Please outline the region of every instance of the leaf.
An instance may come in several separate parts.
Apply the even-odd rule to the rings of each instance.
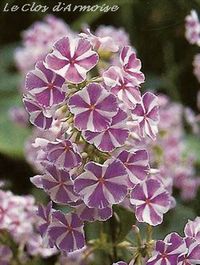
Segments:
[[[154,238],[161,239],[162,239],[168,234],[172,232],[176,232],[180,234],[181,235],[183,235],[184,226],[185,226],[189,218],[190,219],[194,219],[196,215],[192,209],[179,203],[177,203],[176,207],[172,210],[167,213],[164,217],[164,221],[161,226],[156,227],[154,230],[154,235],[153,233]]]
[[[127,235],[131,229],[133,224],[135,223],[135,218],[134,213],[121,206],[114,206],[113,209],[115,214],[116,214],[119,221],[119,229],[115,238],[116,242],[118,243],[124,240]]]
[[[196,136],[192,135],[187,135],[185,138],[186,148],[185,153],[187,154],[192,152],[195,156],[196,157],[196,161],[200,166],[200,138]]]
[[[16,94],[10,95],[4,95],[2,94],[0,98],[0,152],[13,157],[15,158],[19,158],[23,156],[24,143],[26,139],[30,133],[30,129],[28,128],[23,128],[18,126],[12,122],[9,118],[9,114],[8,112],[10,107],[15,106],[20,106],[21,104],[20,96]]]

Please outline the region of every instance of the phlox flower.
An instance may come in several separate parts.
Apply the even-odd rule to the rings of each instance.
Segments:
[[[3,265],[9,265],[11,261],[11,259],[13,255],[11,250],[8,246],[0,245],[0,264]]]
[[[183,254],[187,252],[186,244],[185,243],[183,239],[176,233],[172,233],[165,237],[164,241],[158,240],[156,243],[156,247],[155,252],[154,252],[152,257],[147,261],[147,265],[161,265],[159,264],[166,265],[177,265],[178,263],[178,257]]]
[[[90,208],[97,208],[102,209],[114,204],[120,203],[125,197],[127,193],[127,175],[126,170],[122,163],[118,160],[111,160],[113,159],[105,161],[107,162],[102,165],[94,162],[90,162],[86,164],[84,168],[85,172],[80,175],[75,179],[74,183],[75,187],[75,191],[82,197],[85,204]]]
[[[74,184],[68,172],[62,169],[57,168],[53,165],[48,165],[45,169],[45,173],[42,177],[42,184],[44,189],[50,196],[53,201],[60,204],[66,204],[70,202],[73,202],[78,200],[78,196],[77,195],[74,191]]]
[[[200,245],[195,239],[191,238],[187,237],[189,238],[185,238],[184,241],[186,245],[187,249],[187,253],[183,255],[181,255],[178,259],[178,265],[187,265],[200,264]]]
[[[123,145],[128,137],[129,133],[129,131],[126,125],[127,114],[121,109],[119,109],[117,113],[112,119],[111,125],[104,131],[100,132],[95,132],[87,131],[83,132],[83,136],[90,144],[94,144],[98,149],[104,152],[109,152],[113,151],[116,147],[119,147]]]
[[[47,66],[61,76],[67,81],[73,83],[79,83],[83,82],[86,78],[87,72],[93,68],[97,64],[98,60],[98,54],[94,51],[93,51],[90,43],[87,39],[63,37],[54,44],[53,48],[53,52],[47,55],[46,60]]]
[[[135,186],[131,192],[130,196],[130,200],[131,204],[135,207],[135,215],[138,221],[141,222],[145,222],[153,226],[155,226],[163,222],[163,214],[167,212],[170,208],[171,204],[171,198],[168,192],[167,192],[159,181],[150,178],[140,183]]]
[[[46,107],[58,104],[62,102],[65,98],[65,93],[62,88],[63,85],[65,81],[62,77],[58,75],[51,70],[45,67],[43,62],[39,61],[36,65],[34,70],[29,72],[26,77],[26,82],[25,86],[28,92],[32,94],[37,102],[41,105]]]
[[[149,92],[147,92],[142,96],[142,100],[141,103],[137,104],[136,106],[132,111],[132,117],[135,122],[139,123],[139,129],[141,138],[142,137],[148,136],[154,140],[155,140],[156,134],[158,130],[159,114],[159,108],[157,100],[157,97],[153,94]]]
[[[200,24],[197,12],[194,10],[193,9],[187,17],[186,15],[186,26],[185,24],[186,29],[185,36],[189,43],[194,44],[200,45]]]
[[[197,217],[193,220],[195,221],[189,220],[188,222],[185,226],[184,231],[186,237],[190,237],[195,239],[199,241],[200,243],[200,217]]]
[[[80,91],[76,93],[70,98],[69,102],[69,106],[70,110],[74,115],[74,123],[75,127],[79,130],[88,130],[96,132],[102,131],[106,129],[110,126],[112,119],[117,113],[118,110],[116,97],[110,93],[102,86],[96,83],[92,83],[87,86]]]
[[[85,244],[84,234],[83,227],[83,223],[75,213],[69,213],[65,215],[60,211],[56,211],[52,213],[52,222],[50,226],[49,225],[49,230],[48,232],[51,239],[54,243],[61,251],[68,252],[72,252],[79,249],[83,248]]]

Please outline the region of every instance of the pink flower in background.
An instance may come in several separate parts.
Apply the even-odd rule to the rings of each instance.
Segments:
[[[169,194],[163,187],[159,181],[152,179],[147,179],[147,180],[136,185],[131,192],[130,199],[131,204],[135,207],[135,213],[136,217],[139,222],[145,222],[153,226],[155,226],[163,222],[163,214],[167,212],[170,208],[171,204],[171,199]]]
[[[0,264],[3,265],[9,265],[11,263],[11,259],[13,256],[11,249],[9,247],[2,245],[0,245]]]
[[[141,137],[145,137],[146,135],[155,140],[156,134],[158,132],[159,112],[159,108],[157,98],[153,93],[147,92],[142,97],[142,101],[141,103],[136,105],[136,106],[132,111],[132,118],[135,122],[139,123],[139,129]]]
[[[35,70],[29,72],[26,77],[26,84],[25,86],[28,91],[29,92],[33,95],[36,101],[40,104],[44,106],[51,106],[63,102],[65,98],[65,94],[61,87],[63,86],[65,79],[60,76],[56,74],[51,70],[45,67],[43,62],[41,61],[36,64],[35,69]]]
[[[187,16],[185,20],[186,20],[186,26],[185,24],[186,29],[185,36],[189,43],[194,44],[200,45],[200,24],[198,16],[196,11],[194,10],[192,10],[188,16]]]
[[[122,163],[118,160],[114,160],[110,159],[112,160],[107,160],[105,164],[101,165],[93,162],[90,162],[85,165],[85,172],[75,178],[75,191],[82,197],[84,202],[88,207],[93,208],[105,208],[111,205],[119,203],[124,199],[127,193],[127,174],[125,168]]]
[[[65,215],[61,212],[60,211],[56,211],[52,213],[52,222],[49,228],[48,232],[51,239],[60,250],[64,252],[72,252],[79,249],[83,248],[85,244],[84,234],[83,227],[83,223],[75,213],[69,213]]]
[[[89,130],[95,132],[100,132],[106,129],[110,126],[112,119],[117,113],[118,110],[117,103],[115,96],[108,92],[105,88],[100,85],[96,83],[92,83],[87,86],[80,91],[75,93],[69,100],[69,105],[70,111],[74,114],[75,118],[74,119],[74,123],[75,127],[79,130]]]
[[[57,41],[54,45],[54,49],[52,53],[47,55],[46,60],[48,67],[55,71],[58,74],[65,78],[69,82],[75,83],[79,83],[83,82],[86,78],[86,73],[90,70],[97,64],[98,60],[98,56],[96,52],[92,51],[89,41],[79,38],[73,38],[65,37]]]
[[[117,113],[112,119],[112,121],[110,127],[106,129],[107,130],[100,132],[96,132],[86,131],[83,133],[83,137],[91,144],[94,144],[98,149],[104,152],[109,152],[114,150],[114,149],[123,145],[128,137],[129,133],[129,131],[126,127],[126,123],[127,115],[123,110],[119,109]]]

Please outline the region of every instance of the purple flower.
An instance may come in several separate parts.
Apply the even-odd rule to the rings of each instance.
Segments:
[[[186,250],[187,252],[186,246],[182,238],[176,233],[171,233],[173,234],[169,234],[164,240],[165,241],[158,240],[156,243],[156,248],[155,252],[151,258],[147,261],[147,265],[177,265],[178,261],[178,257],[182,254],[186,253]]]
[[[74,191],[74,184],[70,177],[69,173],[62,169],[57,168],[53,165],[48,165],[46,168],[46,173],[42,178],[42,183],[43,187],[45,190],[50,196],[53,201],[60,204],[65,204],[79,200],[77,195]]]
[[[104,81],[107,86],[111,88],[111,92],[117,96],[122,102],[124,102],[127,107],[131,109],[135,107],[135,105],[141,101],[141,94],[138,88],[138,82],[135,81],[135,79],[132,79],[118,67],[114,66],[112,66],[105,72],[103,74]]]
[[[81,220],[86,221],[93,222],[97,220],[100,221],[105,221],[107,220],[111,217],[113,213],[112,211],[112,207],[108,207],[100,209],[96,208],[90,208],[88,207],[83,203],[78,207],[76,212]]]
[[[83,223],[75,213],[69,213],[65,215],[61,212],[60,211],[56,211],[52,213],[52,222],[49,228],[49,235],[52,240],[55,244],[60,250],[68,253],[83,248],[85,244],[84,234],[83,227]]]
[[[200,217],[196,217],[194,221],[189,220],[185,227],[184,232],[186,237],[190,237],[194,238],[200,242]]]
[[[91,208],[105,208],[111,205],[119,203],[124,199],[127,193],[127,175],[126,170],[122,163],[118,160],[113,160],[111,159],[106,161],[107,162],[102,165],[94,162],[90,162],[85,165],[85,172],[80,175],[76,178],[74,183],[76,192],[79,193],[83,200],[86,205]]]
[[[59,40],[54,44],[54,48],[53,52],[46,57],[46,62],[49,68],[50,68],[63,77],[69,82],[75,83],[79,83],[83,82],[86,78],[87,72],[93,68],[97,64],[98,60],[98,56],[96,52],[92,51],[90,42],[84,39],[78,38],[72,38],[64,37]]]
[[[126,123],[127,115],[125,112],[120,109],[119,109],[117,114],[112,118],[111,126],[104,131],[102,132],[95,132],[87,131],[83,132],[83,135],[86,140],[87,141],[91,144],[93,144],[100,150],[104,152],[108,152],[112,151],[117,147],[119,147],[123,145],[128,137],[129,133],[129,131],[126,127]]]
[[[44,244],[47,246],[48,246],[52,247],[52,243],[49,239],[47,231],[48,231],[48,228],[51,222],[52,216],[52,202],[50,201],[47,206],[41,205],[38,206],[38,209],[37,214],[39,218],[38,230],[39,230],[41,236],[42,236]]]
[[[189,238],[185,238],[184,241],[186,245],[187,249],[187,253],[183,255],[178,258],[178,265],[185,265],[200,264],[200,245],[195,239],[191,238],[187,237]]]
[[[56,74],[51,70],[45,67],[43,62],[39,61],[36,65],[34,70],[29,72],[26,77],[26,84],[25,86],[29,93],[31,93],[34,97],[36,101],[40,104],[44,106],[50,106],[58,104],[64,101],[65,97],[65,94],[62,88],[63,85],[65,81],[62,77]]]
[[[189,15],[186,16],[186,23],[185,27],[186,29],[185,36],[189,43],[194,44],[200,45],[200,24],[197,12],[194,10],[192,10]]]
[[[131,204],[135,206],[135,213],[136,217],[139,222],[145,222],[151,225],[155,226],[161,223],[162,223],[163,218],[163,214],[167,212],[170,208],[171,204],[171,199],[169,194],[163,187],[159,181],[152,179],[147,179],[147,180],[139,184],[137,184],[131,192],[130,199]]]
[[[154,94],[148,92],[143,95],[141,103],[136,105],[136,106],[132,111],[132,116],[133,120],[139,123],[140,136],[143,137],[146,135],[153,139],[155,139],[156,134],[158,130],[157,125],[158,127],[159,117],[159,109],[158,105],[157,98]]]
[[[8,246],[0,245],[0,264],[3,265],[9,265],[11,263],[11,259],[13,255],[11,250]]]
[[[47,154],[47,158],[50,162],[54,163],[59,167],[67,169],[71,169],[78,166],[81,162],[81,157],[77,150],[76,145],[72,143],[68,140],[64,140],[60,141],[50,142],[47,144],[46,150]]]
[[[143,83],[145,78],[143,73],[140,71],[141,67],[141,61],[136,57],[136,53],[134,51],[131,46],[125,46],[122,50],[120,56],[120,60],[124,71],[128,74],[133,78],[134,78],[137,83],[139,84]]]
[[[46,111],[43,107],[36,102],[33,98],[24,97],[23,101],[26,109],[27,111],[30,115],[30,122],[37,127],[41,129],[46,130],[50,128],[52,124],[53,119],[51,114],[47,112]]]
[[[80,91],[76,93],[70,98],[69,103],[70,111],[75,115],[74,124],[77,129],[82,130],[88,130],[96,132],[102,131],[106,129],[110,126],[112,119],[117,113],[118,108],[117,107],[117,102],[115,96],[108,92],[105,88],[100,85],[96,83],[92,83],[87,86]]]
[[[149,159],[148,154],[146,150],[138,150],[134,152],[130,152],[125,150],[119,154],[117,158],[123,163],[127,170],[131,184],[133,184],[132,186],[137,184],[144,180],[146,178],[150,168],[149,165]]]

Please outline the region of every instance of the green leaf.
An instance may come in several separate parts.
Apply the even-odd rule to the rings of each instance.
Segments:
[[[191,153],[192,150],[192,152],[196,157],[196,161],[200,166],[200,141],[199,137],[192,135],[188,135],[185,137],[186,149],[186,154]]]
[[[30,133],[30,129],[20,127],[13,123],[9,118],[9,112],[8,114],[9,109],[13,106],[20,106],[21,104],[21,100],[19,95],[15,94],[10,95],[6,95],[0,94],[0,152],[13,157],[15,158],[19,158],[23,157],[23,155],[24,143]]]
[[[196,215],[192,209],[179,203],[177,203],[176,207],[172,210],[167,213],[164,217],[164,221],[161,226],[155,227],[153,236],[158,239],[162,239],[168,234],[172,232],[176,232],[180,234],[181,235],[183,235],[184,227],[189,219],[194,219]]]
[[[124,240],[127,235],[131,229],[133,224],[135,223],[135,218],[134,213],[128,210],[123,207],[119,206],[115,206],[113,207],[114,212],[117,216],[118,221],[119,225],[119,228],[117,232],[116,238],[116,242],[118,243]]]

